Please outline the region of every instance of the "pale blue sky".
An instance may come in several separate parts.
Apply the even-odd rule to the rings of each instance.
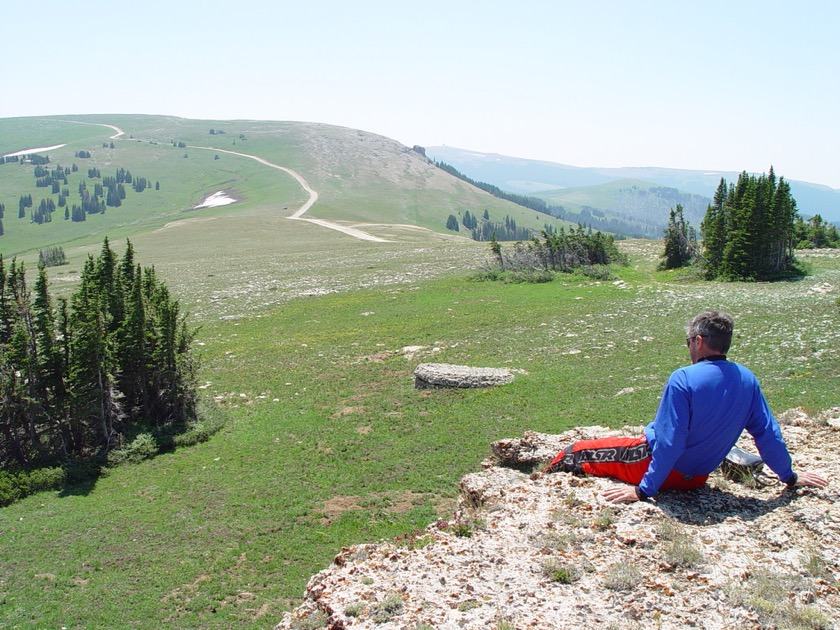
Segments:
[[[408,145],[443,145],[582,166],[645,166],[761,172],[773,165],[780,176],[840,187],[840,124],[840,4],[836,0],[659,2],[591,0],[567,1],[389,1],[143,0],[138,2],[45,0],[33,3],[2,0],[0,6],[1,78],[0,117],[85,113],[146,113],[209,119],[255,119],[314,121],[356,128],[388,136]]]

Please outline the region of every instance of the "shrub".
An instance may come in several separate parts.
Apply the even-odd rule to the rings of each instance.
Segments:
[[[682,567],[689,568],[694,567],[703,563],[705,559],[701,551],[694,546],[689,540],[685,539],[672,541],[666,548],[666,562],[675,567]]]
[[[459,537],[471,537],[474,531],[486,528],[486,523],[481,519],[468,516],[466,517],[460,512],[456,512],[451,521],[440,521],[440,529],[450,531]]]
[[[364,607],[362,603],[356,603],[350,605],[345,608],[344,612],[346,616],[353,617],[359,617],[363,611]]]
[[[296,620],[292,623],[293,630],[318,630],[327,626],[329,619],[325,613],[321,611],[317,611],[311,613],[304,618]]]
[[[21,498],[20,490],[15,476],[5,471],[0,471],[0,506],[5,506],[10,504]]]
[[[61,488],[65,481],[65,473],[63,469],[59,467],[51,467],[37,469],[27,473],[22,473],[19,475],[21,484],[25,487],[26,495],[45,490],[53,490]]]
[[[595,519],[592,524],[593,529],[600,530],[602,531],[608,529],[616,522],[617,518],[615,511],[611,508],[604,508]]]
[[[108,465],[117,465],[127,463],[138,463],[144,460],[152,457],[158,453],[159,447],[156,440],[151,434],[145,433],[141,433],[125,448],[112,451],[108,455]]]
[[[556,559],[552,558],[544,562],[542,566],[542,573],[553,582],[564,584],[570,584],[580,579],[580,571],[575,567],[571,565],[566,565],[561,563]]]
[[[815,607],[791,603],[791,595],[807,592],[811,587],[809,580],[797,575],[787,575],[764,569],[758,569],[743,583],[730,585],[728,593],[731,604],[747,608],[756,614],[761,627],[788,628],[802,628],[827,629],[833,627],[831,620]]]
[[[659,536],[668,543],[665,547],[665,561],[674,567],[682,567],[689,568],[702,564],[705,559],[702,553],[693,543],[689,534],[677,527],[672,520],[663,520],[658,524],[656,531]]]
[[[50,467],[15,473],[0,470],[0,506],[6,506],[37,492],[48,490],[56,490],[61,488],[65,481],[65,473],[63,469],[58,467]]]
[[[589,266],[584,266],[578,269],[577,272],[589,279],[604,281],[612,280],[615,276],[611,268],[607,265],[587,265]]]
[[[396,592],[392,592],[386,595],[384,599],[373,606],[371,619],[377,623],[385,623],[391,620],[393,617],[401,612],[403,608],[403,600],[401,595]]]
[[[642,574],[634,565],[623,563],[615,563],[608,568],[607,574],[603,585],[610,590],[623,591],[632,590],[642,580]]]

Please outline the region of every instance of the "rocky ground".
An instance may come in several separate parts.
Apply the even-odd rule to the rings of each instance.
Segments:
[[[599,427],[580,428],[560,435],[531,434],[494,443],[483,470],[462,479],[459,509],[452,517],[395,540],[341,549],[333,564],[310,579],[302,606],[284,616],[277,630],[312,628],[487,629],[499,630],[580,627],[629,628],[833,628],[840,625],[840,459],[840,406],[811,419],[798,409],[784,413],[779,418],[797,470],[813,470],[831,479],[828,488],[787,490],[772,475],[734,481],[715,471],[705,488],[690,492],[663,492],[651,502],[611,505],[600,495],[612,480],[531,472],[571,441],[618,433]],[[742,438],[739,445],[754,452],[751,440]],[[631,427],[620,433],[637,435],[642,427]]]

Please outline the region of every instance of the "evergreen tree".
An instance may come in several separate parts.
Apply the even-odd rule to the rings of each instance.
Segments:
[[[795,263],[793,252],[796,203],[791,195],[789,186],[783,178],[777,179],[772,167],[769,175],[758,177],[748,175],[744,171],[739,177],[738,182],[727,189],[723,178],[715,195],[714,204],[709,206],[702,224],[705,266],[707,278],[717,278],[751,280],[766,280],[785,276],[793,271]]]
[[[463,225],[468,229],[473,229],[477,227],[477,221],[469,211],[465,209],[462,221]]]
[[[93,444],[104,450],[108,450],[117,434],[116,426],[122,417],[113,381],[113,367],[108,332],[107,317],[99,287],[101,283],[97,276],[97,266],[93,257],[89,256],[84,267],[79,288],[71,299],[70,326],[73,332],[70,348],[69,381],[71,392],[71,412],[75,417],[95,420],[93,424],[86,423],[85,441]]]
[[[195,363],[190,353],[193,336],[166,287],[157,280],[153,267],[143,271],[135,264],[133,247],[129,241],[122,261],[112,251],[106,238],[98,258],[89,257],[84,266],[78,290],[68,300],[60,300],[55,309],[49,295],[45,264],[40,265],[33,297],[26,287],[24,267],[13,262],[9,271],[0,255],[0,465],[30,466],[35,464],[66,461],[68,457],[86,456],[105,451],[119,444],[131,422],[152,430],[165,425],[182,424],[196,417]]]
[[[64,354],[56,334],[57,326],[54,312],[48,290],[48,284],[45,265],[41,263],[35,287],[35,298],[33,304],[34,324],[41,389],[38,393],[41,404],[46,413],[49,431],[48,437],[52,443],[50,450],[54,452],[58,450],[65,459],[73,447],[73,439],[66,421],[66,394]]]
[[[450,214],[447,220],[446,225],[446,229],[453,231],[459,231],[459,224],[457,218],[452,214]]]
[[[670,212],[668,225],[665,230],[665,250],[663,255],[664,259],[660,265],[661,269],[672,269],[687,266],[691,263],[694,257],[696,248],[696,237],[692,228],[685,220],[683,214],[683,208],[681,204],[677,204]]]

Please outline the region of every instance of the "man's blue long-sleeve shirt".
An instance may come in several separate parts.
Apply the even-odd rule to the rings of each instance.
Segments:
[[[769,408],[754,374],[744,366],[725,360],[706,360],[674,371],[667,382],[655,419],[645,429],[645,435],[651,449],[651,463],[639,487],[648,496],[655,495],[671,471],[675,470],[685,475],[707,475],[717,468],[745,429],[750,433],[763,459],[782,481],[786,481],[792,476],[791,459],[776,421]]]

